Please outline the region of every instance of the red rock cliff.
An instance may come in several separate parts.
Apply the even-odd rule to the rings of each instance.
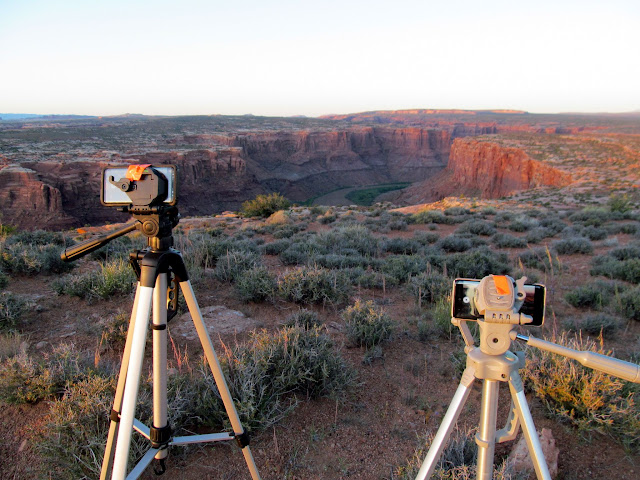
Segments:
[[[401,200],[408,203],[423,203],[438,200],[450,195],[462,194],[484,198],[497,198],[540,186],[565,186],[571,182],[571,175],[542,162],[531,159],[524,151],[517,148],[505,147],[495,143],[474,140],[467,138],[454,140],[450,154],[449,163],[445,171],[434,178],[411,187],[402,194]]]

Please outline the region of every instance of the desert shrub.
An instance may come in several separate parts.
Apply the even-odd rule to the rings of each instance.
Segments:
[[[609,234],[628,234],[632,235],[638,233],[639,229],[638,223],[618,223],[614,224],[610,224],[603,229]]]
[[[451,225],[461,223],[465,220],[465,217],[461,217],[450,214],[446,214],[439,210],[425,210],[412,215],[408,219],[409,223],[420,224],[446,224]]]
[[[630,258],[622,260],[617,258],[611,251],[609,254],[595,257],[592,262],[592,266],[589,273],[593,276],[601,275],[613,279],[623,280],[632,283],[640,283],[640,258]]]
[[[631,244],[626,246],[617,248],[610,251],[608,255],[616,259],[621,261],[633,259],[640,257],[640,245]]]
[[[246,201],[242,205],[242,213],[248,217],[267,217],[280,210],[289,208],[290,204],[288,200],[278,193],[275,192],[267,195],[257,195],[255,199]]]
[[[355,373],[335,349],[330,338],[321,328],[283,327],[274,334],[270,334],[265,331],[253,332],[248,342],[225,350],[220,360],[224,371],[242,423],[249,431],[267,428],[281,418],[296,405],[296,399],[290,395],[298,393],[308,398],[324,396],[338,396],[354,384]],[[207,381],[216,393],[217,389],[209,372],[205,370]],[[225,415],[221,407],[216,410]]]
[[[289,327],[300,327],[304,329],[309,329],[319,327],[322,325],[317,313],[313,311],[305,309],[301,309],[296,312],[288,316],[285,322],[284,326]]]
[[[279,255],[281,261],[286,265],[299,265],[308,263],[318,252],[316,248],[312,243],[306,242],[294,242]]]
[[[371,259],[358,254],[354,252],[352,255],[346,254],[339,255],[339,254],[316,255],[310,259],[309,263],[312,263],[316,266],[324,267],[330,269],[339,269],[357,267],[365,267],[371,264]]]
[[[611,213],[605,209],[588,207],[569,216],[570,221],[581,224],[588,227],[589,225],[598,227],[609,221],[611,218]]]
[[[492,238],[493,244],[498,248],[523,248],[527,246],[527,241],[521,238],[505,233],[496,233]]]
[[[244,272],[259,266],[259,259],[258,255],[249,252],[237,250],[231,250],[218,259],[214,272],[215,277],[222,281],[233,282]]]
[[[267,255],[279,255],[290,247],[292,243],[290,239],[280,239],[269,243],[264,244],[262,247],[262,251]]]
[[[581,237],[572,237],[553,242],[552,246],[558,254],[589,254],[593,253],[593,246],[588,238]]]
[[[610,304],[611,300],[621,291],[626,288],[620,283],[601,280],[596,280],[576,288],[572,291],[565,294],[565,298],[572,306],[580,308],[601,308]]]
[[[590,240],[595,241],[604,240],[608,236],[608,232],[606,229],[593,226],[588,226],[582,230],[581,234]]]
[[[432,232],[420,231],[415,231],[414,234],[414,239],[422,245],[434,244],[439,240],[440,236],[436,233]]]
[[[36,230],[34,231],[22,231],[14,234],[7,238],[7,244],[14,244],[18,243],[32,245],[54,245],[63,246],[70,245],[72,241],[59,232],[53,232],[41,230]]]
[[[92,375],[78,383],[68,385],[62,398],[53,402],[49,413],[45,418],[45,426],[36,447],[44,458],[46,463],[42,467],[47,470],[47,477],[53,472],[55,477],[60,479],[99,478],[109,426],[109,417],[105,413],[111,411],[115,389],[115,378]],[[148,444],[147,440],[135,434],[132,439],[128,464],[133,464],[141,458]]]
[[[4,289],[8,284],[9,282],[9,278],[4,272],[1,267],[0,270],[0,289]]]
[[[127,336],[130,318],[129,314],[125,313],[120,313],[108,320],[103,327],[101,334],[100,344],[100,348],[109,349],[118,349],[124,346]]]
[[[396,283],[403,283],[409,281],[410,277],[421,273],[426,270],[428,263],[426,257],[415,255],[390,255],[381,261],[379,269],[382,273],[394,279]]]
[[[408,228],[408,223],[406,220],[402,219],[397,219],[390,221],[388,224],[389,229],[393,231],[406,231]]]
[[[541,242],[545,239],[553,236],[554,235],[553,231],[545,227],[535,227],[526,233],[524,240],[528,243],[536,244]]]
[[[0,266],[7,273],[34,275],[39,273],[54,274],[66,272],[74,268],[74,262],[63,262],[60,257],[62,246],[53,244],[45,244],[17,242],[7,242],[3,244],[0,242]]]
[[[337,219],[337,215],[331,210],[327,210],[325,213],[317,217],[317,221],[321,224],[326,225],[324,224],[329,224],[335,222]]]
[[[633,208],[633,204],[629,195],[625,193],[623,194],[611,194],[607,202],[607,206],[608,206],[611,212],[615,212],[624,213],[629,211]]]
[[[430,478],[438,480],[471,480],[477,478],[477,445],[475,439],[476,433],[474,429],[462,430],[456,429],[452,433],[441,455],[434,472]],[[395,467],[391,480],[411,480],[415,479],[425,459],[436,434],[431,433],[419,439],[418,446],[411,457],[404,465]],[[497,480],[523,480],[528,478],[528,472],[518,474],[514,472],[511,464],[507,460],[495,465],[492,479]]]
[[[524,267],[535,268],[543,271],[552,272],[556,272],[560,270],[561,266],[557,256],[554,251],[550,250],[547,248],[538,248],[534,249],[530,249],[517,255],[516,260],[521,263]]]
[[[376,346],[391,337],[394,323],[388,314],[376,307],[373,301],[362,302],[359,298],[355,304],[346,308],[342,313],[342,318],[345,322],[346,335],[349,341],[352,345],[365,347],[368,349]]]
[[[485,206],[487,207],[483,207],[480,211],[481,214],[485,216],[496,215],[498,212],[496,208],[491,206]]]
[[[453,331],[456,329],[451,322],[451,306],[450,297],[439,297],[431,307],[422,317],[418,322],[418,339],[423,342],[428,342],[434,339],[451,339]]]
[[[617,308],[619,313],[626,318],[640,321],[640,286],[626,291],[619,295]]]
[[[246,302],[260,302],[273,298],[277,288],[277,283],[275,278],[266,267],[261,266],[257,266],[241,272],[236,276],[234,288],[241,301]]]
[[[454,254],[448,257],[446,265],[448,274],[453,277],[482,278],[490,274],[509,274],[511,268],[506,254],[502,253],[497,253],[487,248],[479,248],[467,252]]]
[[[393,238],[384,240],[383,249],[387,252],[398,254],[414,254],[420,251],[422,245],[418,241],[414,239],[398,238]]]
[[[374,256],[378,254],[380,249],[380,242],[372,233],[369,229],[362,225],[348,225],[319,233],[315,238],[315,243],[317,246],[319,253],[327,254],[332,253],[338,254],[346,252],[350,254],[354,251],[363,256]]]
[[[449,216],[458,216],[467,215],[471,213],[469,209],[463,208],[465,207],[453,206],[455,207],[450,207],[446,209],[443,211],[444,215]]]
[[[339,304],[343,303],[348,299],[351,289],[348,277],[342,272],[338,270],[333,271],[321,268],[309,267],[303,267],[285,272],[278,277],[278,292],[284,299],[298,303],[309,304],[313,303],[332,304]]]
[[[605,338],[610,338],[616,333],[620,326],[620,320],[614,316],[601,312],[587,316],[581,320],[576,319],[567,323],[566,327],[571,331],[580,331],[596,336],[602,335]]]
[[[507,227],[509,230],[517,232],[524,232],[530,230],[539,226],[539,221],[534,218],[522,215],[519,215],[512,220]]]
[[[296,224],[279,225],[273,230],[272,235],[277,239],[282,239],[289,238],[295,234],[306,229],[307,225],[303,223],[298,223]]]
[[[471,249],[473,245],[470,239],[457,235],[450,235],[443,238],[438,242],[438,246],[443,250],[447,252],[463,252]]]
[[[15,329],[18,319],[26,312],[30,305],[30,304],[24,297],[7,292],[2,292],[0,295],[0,331],[10,331]]]
[[[52,352],[39,361],[24,352],[6,359],[0,363],[0,398],[4,401],[12,403],[32,403],[62,395],[65,387],[68,383],[75,383],[91,375],[91,366],[72,345],[63,344],[54,348]]]
[[[495,234],[496,230],[495,226],[491,223],[481,220],[473,220],[467,222],[460,227],[457,231],[459,233],[470,233],[475,235],[490,236]]]
[[[101,264],[99,271],[93,271],[77,275],[70,274],[55,280],[52,284],[53,289],[59,296],[63,294],[92,300],[100,298],[105,299],[114,295],[125,295],[131,293],[135,277],[129,265],[122,260],[113,260]]]
[[[566,228],[567,224],[559,218],[554,216],[550,216],[542,218],[539,222],[540,226],[545,228],[552,234],[548,236],[551,236],[555,235],[561,232]]]
[[[636,403],[636,395],[626,382],[598,371],[583,367],[578,363],[556,354],[536,349],[527,349],[528,360],[523,373],[525,383],[544,404],[548,411],[555,416],[577,427],[581,433],[587,435],[594,431],[613,434],[625,443],[626,447],[637,450],[640,445],[640,409]],[[551,340],[556,343],[577,350],[606,354],[601,343],[597,344],[589,339],[584,339],[580,336],[571,337],[565,334]]]
[[[433,272],[425,272],[411,278],[409,282],[409,290],[416,299],[419,305],[424,305],[434,303],[438,300],[446,297],[451,294],[452,286],[452,280],[441,274]]]

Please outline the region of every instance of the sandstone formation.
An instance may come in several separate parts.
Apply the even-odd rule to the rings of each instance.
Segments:
[[[571,176],[567,173],[541,162],[532,159],[521,149],[502,146],[492,142],[467,139],[454,139],[447,168],[435,177],[410,187],[399,196],[402,202],[412,204],[425,203],[439,200],[447,196],[463,194],[467,196],[477,196],[483,198],[497,198],[541,186],[565,186],[571,182]]]

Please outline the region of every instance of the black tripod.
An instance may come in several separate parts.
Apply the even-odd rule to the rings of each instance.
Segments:
[[[173,242],[172,230],[178,222],[179,217],[176,206],[160,205],[141,209],[125,207],[137,220],[118,231],[71,247],[62,254],[63,260],[72,260],[99,248],[113,239],[137,229],[141,230],[148,238],[148,247],[130,254],[130,262],[138,278],[138,282],[112,410],[110,417],[111,421],[100,479],[106,480],[111,470],[111,479],[137,479],[155,458],[159,463],[158,474],[166,470],[165,461],[170,446],[219,441],[235,440],[241,448],[253,480],[260,479],[249,445],[249,438],[241,424],[211,340],[207,331],[180,252],[172,248]],[[226,411],[234,432],[174,437],[168,421],[167,386],[167,323],[176,313],[178,297],[178,285],[183,294]],[[143,364],[146,336],[150,315],[153,334],[153,424],[150,428],[135,419],[135,410]],[[151,447],[127,476],[127,465],[133,429],[150,441]]]

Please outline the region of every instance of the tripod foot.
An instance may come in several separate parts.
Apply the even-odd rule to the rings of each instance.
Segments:
[[[163,459],[155,460],[153,470],[155,475],[158,476],[162,475],[167,471],[166,464],[164,457]]]

